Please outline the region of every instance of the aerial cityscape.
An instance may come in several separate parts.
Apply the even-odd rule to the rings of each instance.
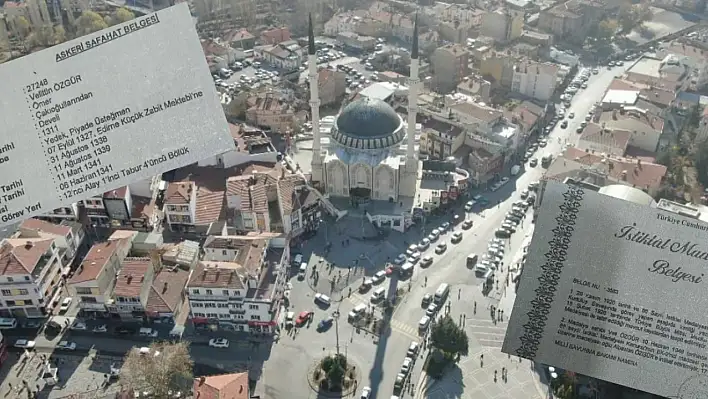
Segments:
[[[708,3],[696,0],[479,0],[463,2],[402,1],[110,0],[0,0],[0,69],[43,50],[129,21],[158,15],[170,7],[188,5],[211,77],[206,87],[165,104],[172,107],[214,93],[223,110],[235,148],[26,219],[11,215],[5,203],[25,194],[23,180],[0,184],[0,226],[0,255],[0,394],[7,398],[338,398],[377,399],[470,398],[488,399],[662,398],[652,394],[501,351],[524,269],[540,266],[527,262],[545,182],[555,181],[671,213],[661,219],[694,218],[685,224],[701,234],[708,215]],[[0,134],[0,168],[15,146]],[[117,108],[101,124],[129,114]],[[166,69],[179,68],[181,54],[175,54]],[[645,233],[630,240],[652,247]],[[675,278],[666,264],[653,271]],[[102,125],[96,132],[109,135],[113,125]],[[76,130],[94,128],[75,120]],[[68,49],[56,62],[74,56]]]

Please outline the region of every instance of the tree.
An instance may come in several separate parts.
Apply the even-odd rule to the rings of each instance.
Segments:
[[[431,346],[449,354],[454,355],[458,360],[460,355],[467,355],[469,347],[469,341],[466,332],[458,326],[450,315],[445,315],[440,321],[435,323],[432,328],[430,338]]]
[[[20,16],[20,17],[16,19],[16,22],[18,30],[20,34],[23,38],[25,38],[29,35],[30,31],[30,24],[26,17],[22,16]]]
[[[66,33],[66,32],[63,26],[58,25],[54,27],[54,35],[55,43],[59,44],[64,42],[67,40]]]
[[[122,7],[118,9],[113,13],[112,22],[113,20],[114,24],[118,24],[126,22],[135,18],[135,14],[131,11],[124,7]]]
[[[104,29],[108,26],[102,17],[98,13],[91,11],[84,11],[81,16],[77,19],[75,23],[78,36],[82,36],[88,34]]]
[[[705,140],[698,145],[695,152],[694,157],[694,163],[697,173],[697,177],[699,181],[704,187],[708,187],[708,140]]]
[[[619,26],[618,21],[611,19],[602,20],[598,25],[597,36],[598,40],[604,40],[608,41],[614,37],[616,33]]]
[[[151,391],[152,397],[165,398],[170,396],[169,392],[186,392],[190,390],[193,382],[193,376],[192,371],[193,363],[190,356],[187,343],[183,342],[174,343],[164,342],[158,342],[150,345],[147,353],[136,347],[132,348],[125,357],[123,365],[120,371],[120,382],[127,391]]]

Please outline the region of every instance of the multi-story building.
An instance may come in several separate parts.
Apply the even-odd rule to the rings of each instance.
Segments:
[[[321,102],[321,106],[325,106],[337,104],[343,99],[346,92],[347,83],[346,82],[346,74],[342,71],[327,69],[326,68],[319,71],[318,88],[319,97]]]
[[[7,317],[34,318],[43,317],[59,299],[63,282],[63,276],[68,272],[62,262],[64,250],[60,249],[56,243],[56,238],[15,238],[3,240],[0,244],[0,317]]]
[[[173,182],[168,184],[164,198],[164,214],[170,230],[175,231],[187,231],[193,229],[196,211],[196,188],[194,182]]]
[[[268,92],[252,97],[248,99],[248,107],[246,111],[246,121],[251,124],[261,127],[267,128],[277,132],[283,133],[293,129],[295,124],[295,110],[293,106],[284,99],[273,93]]]
[[[237,125],[229,124],[229,128],[235,145],[235,150],[203,159],[197,164],[200,166],[214,166],[226,169],[251,162],[268,162],[273,163],[277,162],[277,152],[270,139],[262,130],[242,124]]]
[[[590,29],[610,9],[616,7],[617,2],[609,2],[613,4],[605,5],[600,2],[573,0],[569,0],[552,7],[541,11],[539,15],[538,27],[546,31],[553,33],[555,37],[560,40],[581,43],[585,40]]]
[[[117,315],[123,320],[141,319],[145,317],[148,299],[155,275],[159,265],[155,265],[153,259],[149,258],[135,258],[129,257],[124,259],[121,269],[115,279],[115,284],[112,296],[113,301],[107,307],[110,312]]]
[[[324,23],[324,33],[326,36],[335,37],[340,33],[345,32],[355,32],[362,18],[366,16],[365,12],[361,10],[357,11],[354,11],[336,14],[328,21]]]
[[[222,236],[210,236],[204,244],[205,257],[203,261],[193,268],[185,289],[191,310],[191,320],[197,328],[215,328],[256,333],[273,333],[276,329],[278,321],[279,300],[281,299],[287,261],[287,251],[274,247],[274,239],[269,242],[261,238]]]
[[[524,13],[508,9],[501,9],[486,13],[482,16],[481,35],[491,37],[497,42],[506,43],[521,37],[523,32],[524,20]]]
[[[0,366],[2,366],[7,358],[9,354],[8,351],[8,345],[7,341],[1,333],[0,334]]]
[[[556,87],[559,69],[557,65],[548,63],[539,63],[530,61],[526,61],[515,65],[513,72],[511,90],[528,97],[542,101],[548,101],[552,97]]]
[[[437,92],[447,93],[454,90],[463,78],[469,75],[469,54],[462,45],[448,45],[443,47],[436,49],[431,56],[431,63],[433,75],[431,85]]]
[[[289,29],[285,27],[280,27],[266,30],[260,33],[260,43],[267,45],[274,45],[289,41],[291,40],[291,34]]]
[[[109,315],[108,307],[113,303],[112,294],[116,281],[116,277],[123,261],[129,253],[131,246],[131,239],[118,239],[100,243],[94,244],[84,258],[73,275],[69,280],[67,286],[70,295],[78,301],[78,307],[82,315],[86,317],[92,316],[105,317]]]
[[[78,203],[73,203],[62,207],[54,209],[52,211],[37,217],[37,218],[48,221],[52,223],[59,224],[65,220],[71,221],[75,221],[79,220],[79,214]]]
[[[82,244],[85,238],[85,232],[82,225],[77,222],[64,221],[59,225],[51,223],[38,219],[31,218],[23,221],[20,225],[17,233],[13,236],[16,238],[41,238],[54,239],[57,246],[63,250],[63,256],[62,263],[66,265],[71,264],[79,248]]]
[[[258,60],[269,64],[276,68],[286,71],[290,71],[297,70],[303,62],[303,51],[296,41],[292,40],[288,40],[275,44],[271,44],[260,46],[256,46],[254,49],[254,57]]]
[[[490,77],[494,84],[494,85],[509,89],[511,88],[513,77],[514,65],[516,61],[516,57],[506,53],[494,52],[482,58],[480,62],[480,74],[485,77]]]

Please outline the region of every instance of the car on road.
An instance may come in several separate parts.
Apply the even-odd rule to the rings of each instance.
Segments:
[[[543,148],[547,146],[548,141],[545,139],[543,139],[538,142],[539,147]]]
[[[522,199],[526,199],[528,197],[529,193],[528,189],[526,189],[521,192],[520,197]]]
[[[432,294],[428,293],[425,293],[421,301],[421,307],[427,308],[428,305],[432,302],[433,298]]]
[[[509,181],[509,177],[502,177],[500,181],[501,184],[504,185],[508,183]]]
[[[411,370],[413,363],[413,359],[409,357],[406,357],[403,362],[401,366],[400,372],[403,374],[408,375]]]
[[[436,254],[441,254],[445,252],[447,248],[447,244],[445,243],[441,243],[436,246],[435,251]]]
[[[420,262],[420,266],[426,268],[424,267],[429,267],[433,262],[433,257],[428,255],[428,256],[423,257]]]
[[[470,212],[472,209],[474,205],[474,201],[468,201],[465,205],[464,209],[466,210],[464,211]]]
[[[32,349],[35,347],[36,343],[35,341],[24,339],[20,339],[15,342],[14,346],[17,348],[28,349]]]
[[[512,233],[508,230],[503,228],[499,228],[495,230],[495,236],[499,238],[508,238],[510,237]]]
[[[437,229],[433,229],[428,237],[428,238],[432,243],[432,241],[436,241],[439,237],[441,232]]]
[[[532,182],[527,186],[528,190],[536,192],[538,190],[539,186],[539,182]]]
[[[427,329],[430,323],[431,319],[430,317],[426,315],[421,318],[418,324],[418,326],[419,330],[423,331],[423,330]]]
[[[466,230],[470,229],[473,225],[473,220],[465,220],[462,224],[462,229]]]
[[[296,318],[295,322],[296,326],[300,326],[306,323],[310,319],[313,314],[313,312],[309,311],[303,311],[298,314],[297,320]]]
[[[406,253],[407,256],[411,256],[413,253],[418,252],[418,245],[416,244],[412,244],[407,248]]]
[[[330,316],[327,317],[319,322],[317,327],[317,331],[324,331],[330,328],[334,322],[334,318]]]
[[[118,326],[114,330],[116,334],[123,335],[129,335],[134,334],[138,331],[135,327],[125,326]],[[153,337],[157,337],[159,333],[155,330],[149,329],[150,331],[145,330],[145,334],[148,336]]]
[[[441,233],[447,231],[450,227],[450,223],[448,222],[442,223],[439,229]]]
[[[568,127],[568,122],[569,121],[565,120],[561,123],[561,128],[564,129]]]
[[[458,243],[462,240],[463,236],[464,235],[460,232],[454,232],[451,238],[451,242],[454,243]]]
[[[393,263],[397,265],[401,265],[407,261],[407,259],[406,254],[399,254],[396,258]]]
[[[74,330],[81,331],[87,330],[87,328],[86,324],[82,322],[77,320],[70,326],[70,330]]]
[[[399,391],[403,389],[404,385],[405,385],[406,375],[402,374],[399,373],[396,377],[396,379],[394,383],[394,389]]]
[[[431,243],[429,239],[425,238],[424,237],[418,245],[418,248],[421,250],[425,250],[429,248],[430,244]]]
[[[428,305],[428,306],[426,309],[426,316],[433,318],[437,314],[438,308],[436,304],[432,303]]]
[[[568,114],[568,118],[571,119],[573,119],[575,115],[573,112],[572,112]]]
[[[373,284],[378,284],[384,281],[386,277],[386,271],[379,271],[373,276],[372,280]]]
[[[92,332],[97,333],[103,333],[107,332],[107,327],[104,323],[104,325],[100,325],[93,328],[92,331]]]
[[[407,261],[410,263],[414,264],[418,262],[421,258],[421,254],[420,252],[416,252],[412,254],[411,255]]]
[[[66,297],[62,302],[60,308],[60,312],[64,313],[67,312],[72,302],[72,298],[70,297]]]
[[[489,204],[489,200],[483,196],[478,194],[473,197],[473,199],[476,203],[480,203],[480,205],[484,206],[488,204]]]
[[[538,163],[538,162],[537,158],[531,158],[529,162],[529,166],[532,167],[536,167]]]
[[[76,344],[75,342],[65,341],[60,341],[55,348],[65,350],[70,350],[72,351],[76,349]]]
[[[223,338],[213,338],[215,339],[210,339],[208,343],[209,347],[220,348],[228,348],[229,346],[229,342],[227,339]]]
[[[331,302],[330,298],[326,295],[321,293],[316,293],[314,297],[314,301],[324,306],[330,306]]]
[[[498,182],[494,184],[490,187],[490,190],[493,192],[495,192],[501,188],[503,186]]]
[[[418,342],[414,341],[412,341],[407,351],[407,356],[411,358],[416,356],[418,352],[420,345]]]
[[[364,387],[361,394],[360,399],[369,399],[371,394],[371,388],[367,386],[368,387]]]

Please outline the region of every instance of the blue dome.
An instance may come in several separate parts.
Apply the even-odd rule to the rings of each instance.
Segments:
[[[338,116],[336,122],[336,129],[341,133],[355,139],[368,139],[383,138],[391,135],[397,132],[402,126],[402,122],[400,117],[391,106],[382,100],[367,98],[362,98],[346,106]]]

